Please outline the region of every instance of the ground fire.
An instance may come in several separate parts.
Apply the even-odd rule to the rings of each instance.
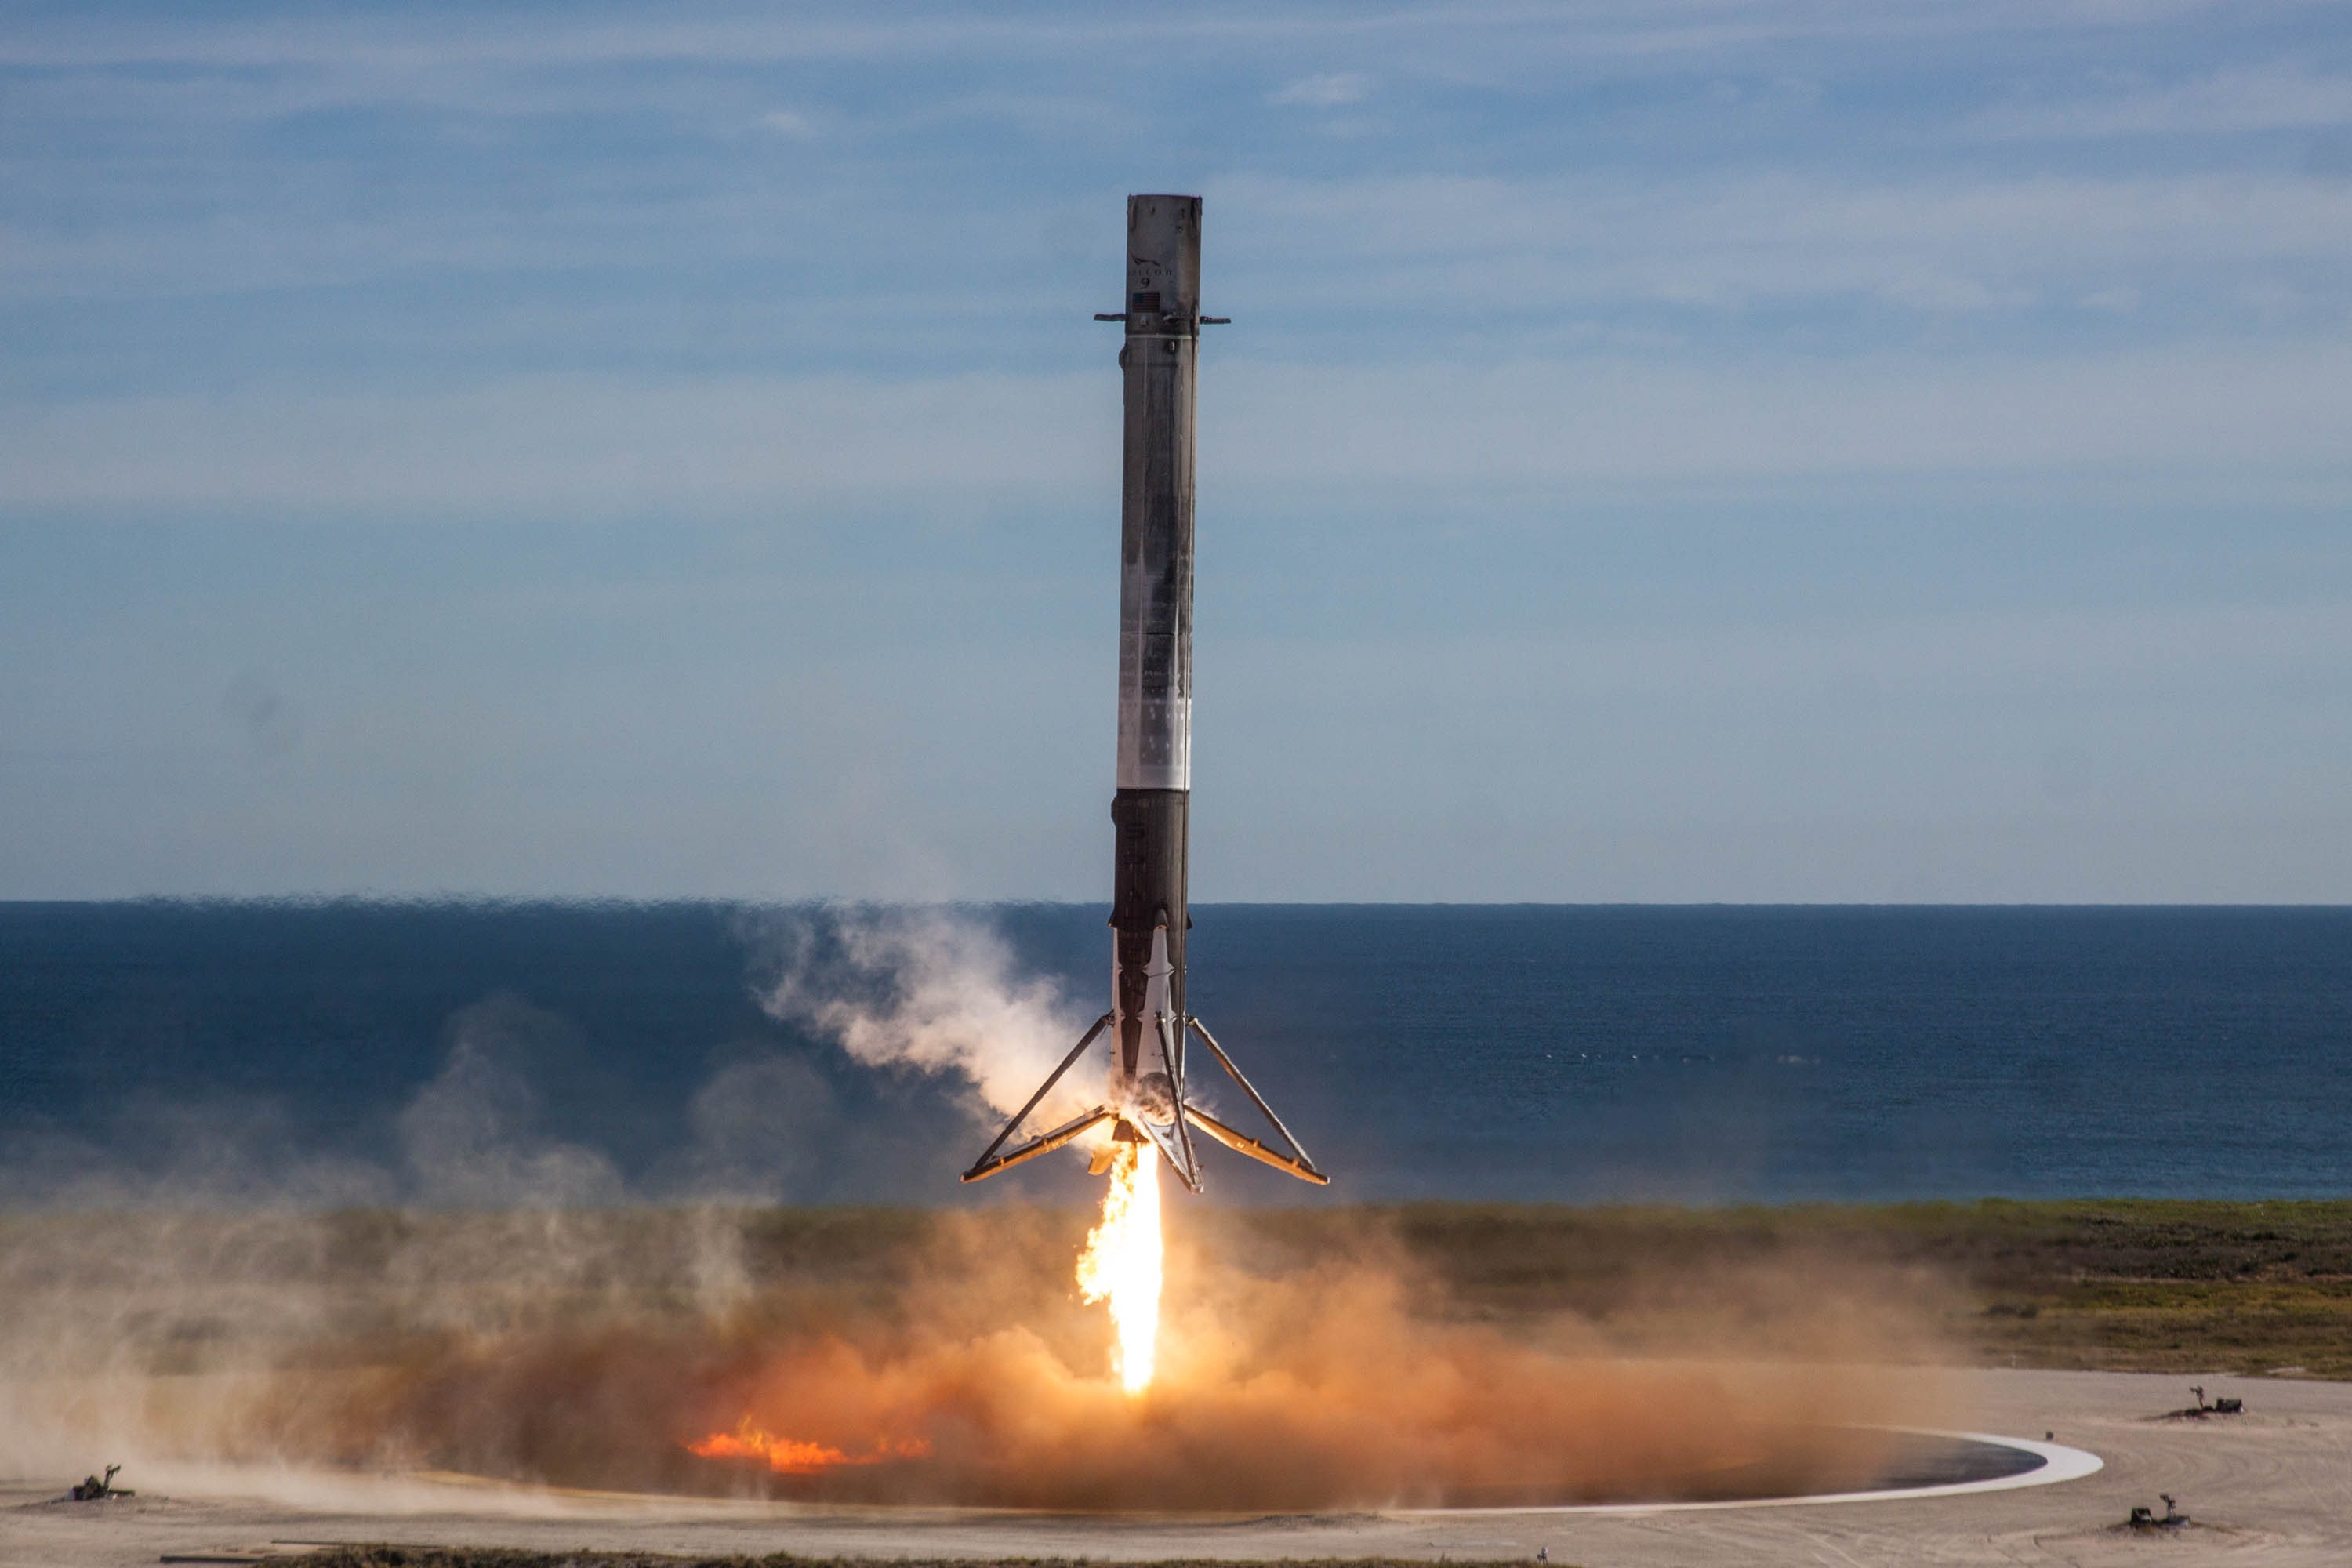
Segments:
[[[925,1439],[899,1440],[879,1437],[869,1450],[853,1455],[835,1447],[813,1441],[776,1437],[746,1416],[732,1433],[718,1433],[688,1446],[688,1451],[702,1458],[763,1461],[775,1474],[812,1477],[843,1466],[864,1466],[929,1456],[930,1446]]]

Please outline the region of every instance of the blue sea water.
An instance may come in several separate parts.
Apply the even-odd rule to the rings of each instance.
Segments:
[[[1338,1182],[1326,1194],[1212,1151],[1218,1199],[1315,1203],[1432,1197],[1721,1202],[2096,1194],[2286,1196],[2352,1194],[2352,909],[1206,906],[1195,910],[1192,1002]],[[451,1200],[500,1190],[432,1185],[447,1163],[599,1202],[722,1190],[804,1202],[963,1202],[954,1176],[985,1136],[941,1079],[854,1063],[821,1029],[778,1020],[760,1005],[780,923],[857,917],[706,906],[131,904],[0,904],[0,1202]],[[961,910],[951,918],[1001,938],[1012,982],[1058,984],[1078,1024],[1102,1007],[1108,943],[1099,908],[1054,905]],[[977,1195],[1070,1198],[1082,1180],[1072,1159],[1007,1175]]]

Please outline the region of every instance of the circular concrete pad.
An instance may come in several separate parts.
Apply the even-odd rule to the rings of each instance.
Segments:
[[[1727,1510],[1943,1497],[2051,1484],[2092,1475],[2105,1467],[2096,1454],[2061,1445],[1985,1434],[1905,1429],[1908,1441],[1879,1484],[1853,1491],[1696,1501],[1626,1502],[1397,1510],[1398,1517],[1594,1515]]]
[[[2352,1563],[2352,1510],[2343,1480],[2352,1470],[2352,1384],[2231,1378],[2224,1392],[2246,1398],[2245,1415],[2200,1423],[2161,1419],[2183,1402],[2181,1376],[1983,1370],[1963,1373],[1981,1432],[1948,1435],[2003,1446],[2042,1461],[2012,1476],[1851,1495],[1714,1506],[1643,1505],[1504,1511],[1112,1519],[944,1510],[846,1509],[686,1499],[625,1498],[322,1473],[139,1473],[140,1499],[96,1511],[38,1504],[64,1489],[63,1475],[0,1485],[0,1568],[148,1568],[161,1553],[299,1540],[699,1554],[960,1558],[1063,1557],[1123,1562],[1387,1556],[1427,1560],[1528,1560],[1543,1549],[1553,1563],[1622,1568],[1881,1563],[1962,1566],[2145,1564],[2152,1548],[2194,1546],[2188,1562],[2317,1568]],[[2158,1492],[2173,1492],[2197,1525],[2159,1542],[2123,1527],[2133,1505],[2159,1505]],[[2061,1445],[1991,1434],[2048,1429],[2069,1440]]]

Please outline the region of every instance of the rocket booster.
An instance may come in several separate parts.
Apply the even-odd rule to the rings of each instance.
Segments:
[[[1185,1003],[1194,531],[1194,392],[1199,344],[1200,199],[1188,196],[1130,197],[1122,365],[1124,409],[1117,788],[1114,801],[1112,1100],[1134,1108],[1148,1132],[1174,1128],[1172,1156],[1190,1152],[1174,1115]]]
[[[1154,1143],[1191,1190],[1201,1186],[1194,1132],[1319,1185],[1328,1182],[1186,1005],[1194,510],[1194,404],[1200,328],[1223,320],[1200,314],[1201,198],[1147,194],[1128,199],[1124,308],[1096,319],[1121,322],[1124,416],[1116,793],[1113,799],[1112,1005],[963,1178],[971,1183],[1079,1139],[1109,1122],[1113,1141]],[[1280,1136],[1287,1152],[1238,1131],[1192,1102],[1185,1069],[1186,1038],[1196,1036]],[[1107,1031],[1109,1055],[1102,1105],[999,1155],[1035,1106]]]

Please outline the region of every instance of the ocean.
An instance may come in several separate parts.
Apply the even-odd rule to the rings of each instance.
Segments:
[[[1212,1201],[1311,1204],[1437,1199],[1727,1203],[2090,1195],[2300,1196],[2352,1194],[2352,910],[2234,908],[1208,906],[1194,910],[1191,1002],[1336,1181],[1323,1193],[1211,1150]],[[920,977],[922,997],[887,969],[841,982],[847,1008],[914,1005],[935,1038],[959,1028],[968,979],[991,1006],[1084,1025],[1104,1005],[1108,940],[1100,907],[1022,904],[923,913],[695,905],[152,903],[0,905],[0,1204],[639,1202],[706,1196],[845,1205],[1080,1199],[1079,1161],[1056,1157],[967,1191],[954,1178],[990,1133],[955,1075],[853,1059],[833,1014],[766,1005],[787,952],[908,919],[950,934],[959,967]]]

